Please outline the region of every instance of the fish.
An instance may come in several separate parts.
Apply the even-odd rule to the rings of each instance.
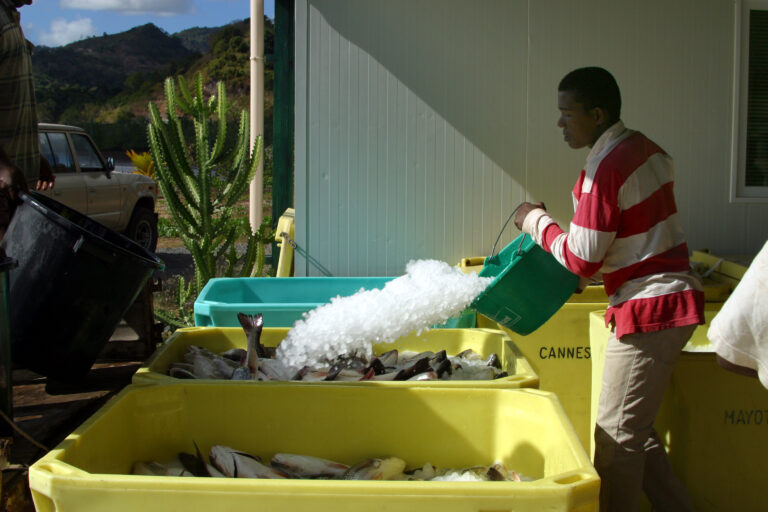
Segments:
[[[467,349],[456,355],[456,357],[470,361],[475,360],[480,360],[482,359],[480,355],[476,353],[473,349],[469,348],[471,349]]]
[[[340,362],[336,362],[330,367],[324,380],[331,381],[335,380],[344,368],[344,364]]]
[[[399,373],[400,372],[390,372],[383,374],[379,375],[375,375],[369,380],[378,381],[394,381]]]
[[[447,360],[447,355],[446,350],[443,349],[436,353],[434,355],[430,360],[430,363],[433,365],[438,364],[445,360]]]
[[[304,375],[302,380],[305,382],[318,382],[327,380],[328,371],[310,371]]]
[[[259,368],[259,360],[266,357],[264,349],[260,342],[260,338],[263,327],[263,318],[261,314],[251,315],[247,315],[242,313],[238,313],[238,319],[245,332],[247,339],[247,352],[246,363],[252,374],[257,375]]]
[[[405,461],[396,457],[389,457],[384,459],[376,458],[369,458],[349,468],[344,474],[342,478],[346,480],[391,480],[404,478],[403,472],[406,465]]]
[[[429,357],[425,357],[420,359],[407,368],[400,371],[394,379],[395,380],[407,380],[416,375],[431,370],[431,366],[429,364]]]
[[[209,477],[210,475],[208,472],[206,462],[194,455],[184,452],[179,452],[178,457],[184,468],[195,476],[202,477]]]
[[[500,370],[502,368],[500,359],[496,353],[492,353],[485,362],[486,366],[490,366]]]
[[[172,365],[168,370],[168,375],[175,378],[180,379],[195,379],[198,377],[195,374],[185,368],[176,367]]]
[[[355,381],[359,381],[365,375],[361,371],[347,368],[340,371],[335,380],[343,382]]]
[[[436,365],[433,365],[433,370],[437,373],[438,378],[442,378],[443,375],[447,373],[449,376],[452,372],[452,367],[451,363],[449,359],[444,359]]]
[[[409,479],[420,480],[430,480],[439,475],[438,474],[437,468],[428,462],[420,468],[418,468],[410,472]]]
[[[366,373],[369,371],[373,371],[375,375],[380,375],[386,373],[386,366],[382,362],[380,358],[374,357],[371,361],[368,367],[365,369]]]
[[[429,371],[420,373],[406,380],[412,381],[416,381],[437,380],[439,375],[434,371]]]
[[[360,377],[359,381],[371,380],[376,374],[373,368],[369,368],[362,377]]]
[[[245,366],[242,366],[236,369],[235,369],[231,376],[231,380],[252,380],[252,376],[249,369]]]
[[[185,469],[195,476],[203,477],[224,476],[219,471],[205,461],[199,448],[196,442],[192,441],[196,451],[195,455],[184,452],[180,452],[178,455],[178,459]]]
[[[247,356],[247,350],[240,348],[233,348],[226,351],[220,353],[219,355],[225,358],[236,362],[241,365],[245,363]]]
[[[297,477],[312,478],[341,478],[349,469],[348,465],[325,459],[311,456],[285,453],[276,453],[271,460],[271,465],[276,468],[286,472]]]
[[[398,358],[398,349],[392,349],[378,356],[377,358],[381,363],[385,367],[393,367],[397,364]]]
[[[213,465],[223,474],[228,477],[241,478],[282,479],[289,478],[289,475],[283,471],[273,468],[262,463],[260,458],[238,450],[222,445],[214,445],[211,448],[209,457]]]
[[[267,376],[271,380],[290,380],[291,378],[290,370],[283,365],[279,360],[275,359],[264,358],[260,360],[259,370]]]
[[[211,359],[202,354],[196,354],[193,360],[193,369],[192,373],[199,378],[204,379],[230,379],[234,370],[226,365],[218,362],[222,360]]]

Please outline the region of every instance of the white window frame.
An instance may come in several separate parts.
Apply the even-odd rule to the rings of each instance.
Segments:
[[[734,8],[734,65],[733,88],[732,153],[730,199],[731,203],[768,203],[768,186],[762,187],[753,186],[749,187],[745,186],[746,131],[747,125],[749,37],[749,9],[768,10],[768,0],[736,0]]]

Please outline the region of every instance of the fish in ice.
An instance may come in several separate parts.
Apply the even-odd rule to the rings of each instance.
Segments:
[[[263,317],[259,314],[253,315],[238,313],[238,317],[247,339],[247,349],[234,348],[218,354],[204,348],[192,345],[187,347],[181,361],[172,363],[167,373],[175,378],[190,379],[273,380],[277,381],[300,380],[307,382],[328,381],[344,382],[374,380],[378,381],[399,380],[488,380],[505,377],[509,374],[501,369],[501,361],[497,354],[491,354],[485,361],[475,350],[467,349],[454,356],[448,356],[445,349],[435,352],[392,349],[376,356],[357,352],[341,355],[312,367],[306,366],[297,371],[285,366],[281,360],[274,359],[274,347],[264,347],[260,340],[263,327]]]
[[[150,462],[138,462],[133,465],[132,474],[155,476],[185,476],[274,479],[288,479],[295,478],[341,480],[460,481],[500,481],[519,482],[533,480],[509,469],[498,461],[491,465],[479,465],[458,469],[437,467],[428,462],[414,469],[406,469],[406,461],[397,457],[367,458],[351,466],[332,460],[303,454],[276,452],[267,465],[260,457],[223,445],[212,445],[209,455],[210,462],[206,462],[195,442],[195,454],[179,453],[178,458],[168,463]]]

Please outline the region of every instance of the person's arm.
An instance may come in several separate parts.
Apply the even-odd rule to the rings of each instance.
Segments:
[[[537,205],[526,203],[519,209],[515,219],[516,225],[531,236],[536,243],[549,252],[562,264],[572,272],[582,277],[591,277],[600,270],[607,251],[615,237],[619,219],[619,211],[617,207],[612,207],[593,194],[582,194],[579,200],[569,233],[564,232],[546,210]]]
[[[759,378],[757,371],[751,368],[746,367],[737,365],[732,363],[718,355],[716,357],[718,363],[722,368],[737,374],[741,375],[755,378]]]

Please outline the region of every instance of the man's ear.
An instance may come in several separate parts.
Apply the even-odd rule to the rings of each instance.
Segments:
[[[605,125],[608,121],[608,117],[607,113],[603,108],[599,107],[594,107],[590,112],[597,125]]]

